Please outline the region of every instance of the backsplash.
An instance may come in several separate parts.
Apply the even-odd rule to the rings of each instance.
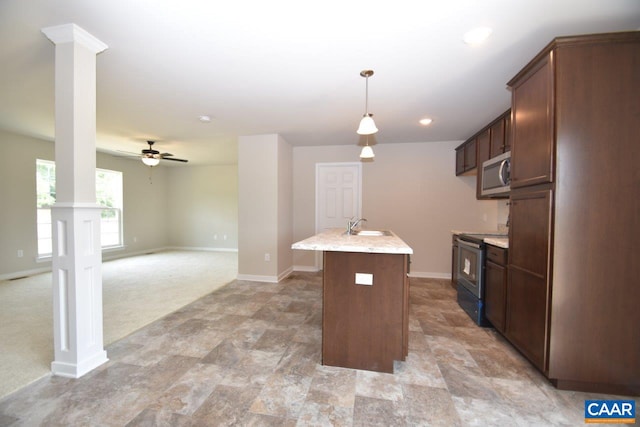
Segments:
[[[509,204],[508,200],[498,200],[497,219],[497,227],[498,231],[508,233],[509,211]]]

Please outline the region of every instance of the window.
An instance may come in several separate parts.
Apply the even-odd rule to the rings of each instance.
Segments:
[[[96,169],[96,202],[106,208],[101,211],[101,245],[103,249],[122,246],[123,241],[122,234],[122,211],[123,203],[122,180],[122,172],[102,169]],[[55,201],[56,197],[55,180],[55,162],[37,159],[36,164],[37,204],[37,223],[38,257],[52,256],[52,245],[51,206]]]

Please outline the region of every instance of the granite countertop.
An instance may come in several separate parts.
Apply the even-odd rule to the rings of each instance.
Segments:
[[[344,228],[330,229],[298,242],[292,244],[292,249],[326,251],[349,252],[376,253],[401,254],[413,254],[413,250],[401,239],[395,233],[391,232],[389,236],[369,236],[347,235]]]
[[[485,243],[493,245],[499,247],[503,248],[508,249],[509,245],[508,244],[508,237],[488,237],[483,239]]]
[[[451,233],[455,235],[460,234],[491,234],[495,235],[483,238],[483,241],[488,244],[503,248],[508,249],[508,236],[506,232],[498,230],[494,231],[469,231],[451,230]]]

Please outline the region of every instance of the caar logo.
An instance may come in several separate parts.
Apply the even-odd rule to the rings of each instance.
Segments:
[[[635,423],[636,413],[635,404],[635,400],[585,400],[585,423],[618,423],[631,424]]]

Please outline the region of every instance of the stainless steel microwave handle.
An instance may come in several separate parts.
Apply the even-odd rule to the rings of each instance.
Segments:
[[[470,242],[459,239],[461,238],[456,238],[456,241],[461,244],[477,248],[478,249],[480,249],[480,246],[481,245]]]
[[[505,176],[505,170],[507,165],[508,167],[508,159],[504,159],[500,164],[499,171],[498,175],[500,182],[503,186],[507,186],[509,184]]]

